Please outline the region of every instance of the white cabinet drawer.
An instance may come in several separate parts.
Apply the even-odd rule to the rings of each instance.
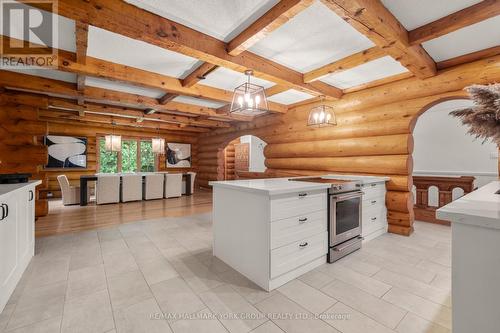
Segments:
[[[307,237],[323,232],[327,230],[327,210],[315,211],[317,212],[308,213],[298,216],[275,221],[271,223],[271,250],[300,240]]]
[[[363,196],[362,206],[362,211],[374,208],[383,209],[385,206],[385,196],[379,196],[381,197],[376,197],[365,199]]]
[[[387,223],[387,212],[385,206],[381,209],[375,208],[368,209],[363,211],[362,216],[362,235],[365,236],[375,231],[384,227]]]
[[[284,195],[271,199],[271,221],[273,221],[302,215],[308,213],[327,209],[327,197],[326,190],[319,191],[307,191]]]
[[[327,232],[322,232],[322,233],[309,237],[300,240],[273,250],[271,252],[271,278],[274,278],[285,273],[297,268],[302,265],[306,264],[326,254],[328,245],[327,246],[328,240]]]
[[[362,190],[364,194],[363,196],[363,200],[367,200],[378,197],[385,196],[386,190],[385,183],[374,183],[370,184],[365,184],[362,186]]]

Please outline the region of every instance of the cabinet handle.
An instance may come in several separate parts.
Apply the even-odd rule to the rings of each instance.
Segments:
[[[29,190],[29,200],[27,201],[33,201],[34,197],[34,194],[32,190]]]
[[[307,193],[299,193],[298,195],[299,197],[303,197],[307,196]]]
[[[374,200],[370,202],[372,203],[370,204],[374,204],[378,201]]]
[[[4,220],[5,216],[6,218],[5,213],[5,208],[3,203],[0,207],[1,207],[2,211],[2,212],[1,216],[0,221]]]
[[[299,246],[301,248],[306,248],[304,247],[308,246],[308,242],[302,242],[304,243],[300,243]]]
[[[9,209],[7,203],[6,205],[5,203],[1,205],[2,209],[2,217],[1,221],[2,220],[8,217],[9,213]]]
[[[377,220],[377,217],[372,217],[371,220],[373,221]]]
[[[300,218],[299,221],[301,224],[306,222],[308,219],[309,218]]]

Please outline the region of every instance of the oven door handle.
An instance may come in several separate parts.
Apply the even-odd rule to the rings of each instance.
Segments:
[[[337,201],[341,201],[354,198],[361,197],[364,193],[360,191],[356,191],[356,192],[343,195],[332,195],[332,199],[336,200]]]

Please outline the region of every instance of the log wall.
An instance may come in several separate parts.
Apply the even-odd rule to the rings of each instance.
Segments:
[[[330,173],[345,173],[390,176],[386,200],[388,211],[389,231],[409,236],[413,229],[413,200],[411,191],[413,164],[412,156],[413,148],[412,132],[419,115],[436,103],[449,99],[468,98],[462,88],[471,84],[485,84],[500,80],[500,72],[498,68],[499,56],[441,71],[437,76],[424,80],[412,78],[344,95],[340,100],[327,102],[334,108],[337,116],[337,126],[320,128],[311,128],[306,125],[309,111],[316,103],[298,106],[290,110],[285,115],[271,115],[257,118],[254,122],[227,129],[221,129],[201,135],[199,150],[205,152],[204,159],[200,161],[200,169],[216,164],[218,150],[236,137],[249,134],[257,136],[268,143],[264,153],[266,158],[267,174],[274,176],[308,175]],[[203,176],[199,181],[206,185],[212,178]]]

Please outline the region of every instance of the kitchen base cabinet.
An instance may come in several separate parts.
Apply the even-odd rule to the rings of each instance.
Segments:
[[[363,195],[362,208],[362,234],[364,241],[368,241],[377,237],[387,232],[387,211],[385,201],[386,190],[385,181],[380,182],[370,183],[364,183],[362,186]]]
[[[34,200],[35,186],[41,183],[41,181],[28,182],[30,183],[0,185],[0,311],[1,313],[31,260],[34,255],[34,223],[35,209]]]

